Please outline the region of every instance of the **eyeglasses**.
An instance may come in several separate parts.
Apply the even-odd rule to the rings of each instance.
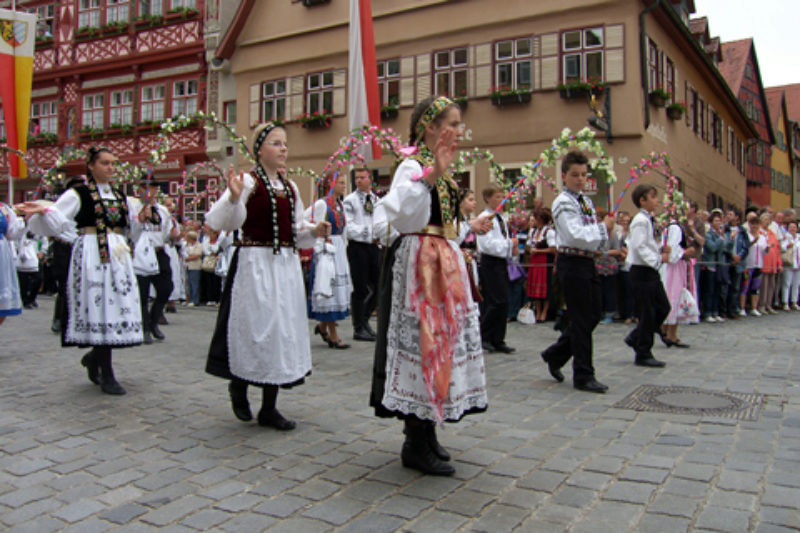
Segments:
[[[288,149],[289,147],[288,143],[283,141],[269,141],[264,143],[265,144],[276,148],[280,148],[282,147]]]

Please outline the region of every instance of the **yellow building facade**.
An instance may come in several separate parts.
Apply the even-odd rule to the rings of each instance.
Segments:
[[[771,206],[776,210],[782,210],[793,206],[793,172],[791,140],[792,132],[788,117],[785,94],[782,89],[766,89],[770,113],[775,131],[776,143],[772,148],[770,179],[770,194]]]

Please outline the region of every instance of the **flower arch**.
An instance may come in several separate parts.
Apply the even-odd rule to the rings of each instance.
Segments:
[[[668,154],[664,152],[652,152],[646,157],[641,159],[638,164],[630,169],[629,178],[617,199],[612,212],[616,212],[629,188],[643,176],[649,174],[652,170],[661,174],[666,178],[666,190],[663,201],[664,210],[659,216],[660,221],[665,222],[671,219],[676,219],[682,223],[686,223],[686,212],[689,206],[678,186],[679,182],[673,171]]]

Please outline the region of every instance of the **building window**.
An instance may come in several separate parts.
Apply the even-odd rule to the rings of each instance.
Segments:
[[[172,101],[172,116],[176,116],[181,114],[188,115],[197,112],[197,104],[198,84],[197,80],[186,80],[173,82]]]
[[[434,90],[436,95],[444,95],[458,97],[467,95],[467,77],[468,60],[467,47],[447,50],[437,51],[434,55],[434,63],[435,67],[434,78]]]
[[[532,85],[532,44],[530,38],[519,38],[519,39],[500,41],[495,44],[495,73],[496,85],[500,87],[509,87],[515,89],[530,89]]]
[[[226,124],[232,125],[236,125],[236,100],[228,101],[223,103],[223,119]]]
[[[163,7],[164,0],[139,0],[139,16],[152,15],[163,15]]]
[[[164,119],[165,101],[165,85],[158,85],[142,87],[141,92],[140,117],[141,122],[147,122],[160,121]]]
[[[603,52],[604,41],[603,36],[603,27],[567,31],[562,33],[562,81],[566,82],[582,79],[604,80],[603,64],[604,63]]]
[[[31,105],[31,122],[35,124],[38,123],[38,133],[58,133],[57,122],[57,101],[47,101],[45,102],[33,102]]]
[[[711,112],[711,138],[712,146],[719,151],[721,151],[722,144],[721,131],[721,122],[716,112]]]
[[[659,54],[658,49],[653,41],[649,39],[648,44],[648,86],[651,91],[659,87],[659,76],[658,78],[659,68],[658,62]]]
[[[127,23],[129,20],[129,0],[106,0],[106,24],[110,24],[118,22],[123,22]]]
[[[262,111],[262,121],[268,121],[286,118],[286,104],[287,100],[286,91],[286,80],[277,80],[262,83],[262,101],[261,105]]]
[[[382,106],[390,104],[394,105],[398,105],[400,100],[400,59],[390,59],[392,60],[378,61],[377,68],[379,90],[380,104]]]
[[[707,139],[706,107],[705,103],[702,99],[698,99],[697,106],[697,111],[699,122],[698,128],[696,132],[703,140]]]
[[[55,7],[55,3],[51,3],[31,8],[29,12],[36,14],[37,16],[36,37],[53,37],[55,31],[55,19],[54,15]]]
[[[698,135],[700,134],[699,121],[699,101],[698,94],[695,90],[691,90],[690,95],[690,102],[692,122],[692,129],[695,134]]]
[[[675,101],[675,70],[674,63],[667,57],[665,57],[664,65],[664,86],[669,93],[671,98],[671,101]]]
[[[100,10],[101,12],[100,0],[80,0],[79,7],[78,22],[79,28],[88,27],[100,27]]]
[[[104,116],[104,105],[105,97],[104,93],[97,93],[99,94],[83,95],[82,118],[82,128],[101,129],[105,127]]]
[[[125,125],[129,125],[133,123],[133,89],[110,91],[109,104],[109,125],[113,127],[117,127]]]
[[[333,109],[333,95],[334,75],[333,71],[327,71],[308,75],[307,80],[307,112],[310,113],[318,112],[323,113],[332,113]]]
[[[173,10],[179,8],[187,8],[196,9],[196,0],[171,0],[171,7]]]
[[[748,62],[745,67],[745,77],[750,80],[754,79],[754,74],[752,65]]]
[[[755,163],[760,166],[764,166],[765,162],[765,152],[764,145],[759,142],[756,146],[756,158]]]

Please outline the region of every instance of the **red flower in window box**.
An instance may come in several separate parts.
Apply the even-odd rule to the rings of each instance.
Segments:
[[[327,128],[331,126],[332,120],[332,115],[325,110],[320,111],[315,111],[311,113],[305,113],[299,116],[297,120],[303,128],[313,129],[314,128]]]

